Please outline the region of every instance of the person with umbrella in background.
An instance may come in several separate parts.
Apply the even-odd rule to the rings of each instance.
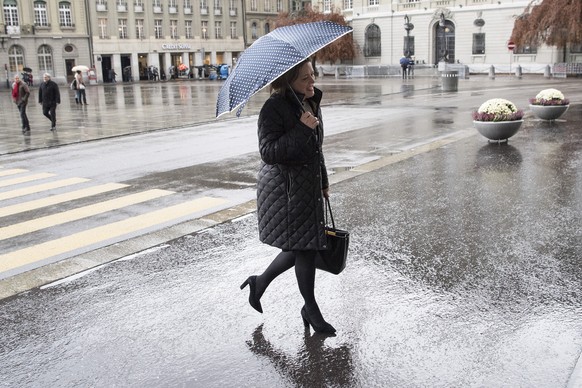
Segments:
[[[61,103],[60,96],[60,91],[57,83],[53,82],[49,73],[44,73],[43,77],[43,81],[39,87],[38,100],[40,104],[42,104],[43,111],[43,115],[48,118],[51,122],[51,126],[50,130],[55,132],[56,128],[56,111],[57,105]]]
[[[20,77],[17,73],[14,77],[14,81],[13,85],[12,96],[13,100],[17,106],[20,113],[22,125],[22,133],[26,134],[30,132],[30,126],[28,118],[26,113],[26,109],[30,93],[28,85],[24,81],[20,79]]]
[[[76,100],[77,104],[79,104],[84,105],[82,104],[89,105],[87,104],[86,93],[86,87],[83,79],[82,72],[81,70],[77,70],[75,76],[76,96]]]
[[[314,290],[316,267],[315,263],[318,251],[326,249],[324,213],[324,197],[329,198],[329,181],[322,151],[323,129],[320,105],[323,93],[315,87],[315,76],[311,61],[307,58],[271,83],[273,93],[263,106],[259,114],[258,127],[259,149],[262,161],[258,174],[257,193],[257,211],[260,241],[283,250],[260,276],[250,276],[240,287],[250,286],[249,302],[258,312],[263,311],[259,300],[273,279],[294,266],[300,292],[305,303],[300,312],[306,326],[311,325],[316,332],[335,334],[335,328],[324,319],[315,298]]]

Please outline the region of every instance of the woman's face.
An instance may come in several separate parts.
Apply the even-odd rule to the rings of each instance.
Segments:
[[[290,85],[295,92],[302,94],[307,98],[313,97],[315,93],[314,89],[315,79],[314,71],[311,62],[305,62],[301,67],[297,79],[290,84]]]

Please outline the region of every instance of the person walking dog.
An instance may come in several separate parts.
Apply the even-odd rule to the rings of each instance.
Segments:
[[[57,106],[61,101],[60,97],[60,93],[58,85],[51,79],[51,75],[48,73],[43,74],[43,81],[39,88],[39,93],[38,100],[41,105],[42,103],[43,115],[51,121],[51,131],[56,131],[56,110]]]
[[[28,85],[24,81],[20,79],[20,77],[17,73],[14,77],[14,81],[13,85],[12,96],[13,100],[17,106],[20,113],[22,125],[22,133],[26,134],[30,132],[30,126],[26,111],[27,106],[30,93]]]
[[[329,198],[329,183],[322,150],[323,128],[320,104],[323,92],[314,87],[315,81],[314,71],[310,60],[304,60],[274,81],[271,86],[274,92],[262,107],[258,121],[259,152],[262,160],[258,175],[257,190],[257,212],[259,227],[259,237],[262,242],[282,250],[260,276],[250,276],[241,286],[241,290],[248,285],[250,289],[249,302],[252,307],[262,313],[261,297],[271,282],[282,273],[294,267],[299,290],[305,303],[300,312],[305,326],[311,325],[316,332],[335,334],[335,328],[324,319],[315,298],[314,286],[318,251],[326,249],[324,198]]]

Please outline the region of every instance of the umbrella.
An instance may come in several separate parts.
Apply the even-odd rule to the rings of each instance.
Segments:
[[[28,67],[24,67],[23,70],[24,72],[28,72],[31,73],[32,71],[32,69]]]
[[[89,71],[89,68],[87,66],[83,65],[77,65],[71,68],[72,71],[75,72],[79,70],[83,72],[85,72]]]
[[[228,77],[219,92],[217,100],[216,118],[237,108],[237,116],[239,116],[244,106],[253,95],[293,67],[319,50],[342,36],[351,32],[353,28],[326,21],[316,22],[292,25],[278,28],[260,38],[243,52],[235,68]]]
[[[189,68],[184,64],[183,63],[178,66],[178,70],[183,71],[187,70]]]

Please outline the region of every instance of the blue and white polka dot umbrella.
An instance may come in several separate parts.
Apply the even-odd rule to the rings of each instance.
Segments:
[[[237,108],[237,116],[239,116],[244,106],[253,95],[283,74],[294,66],[342,36],[352,31],[351,27],[346,26],[327,21],[316,22],[287,26],[278,28],[260,38],[242,53],[236,66],[224,83],[217,98],[216,117],[232,111]]]

